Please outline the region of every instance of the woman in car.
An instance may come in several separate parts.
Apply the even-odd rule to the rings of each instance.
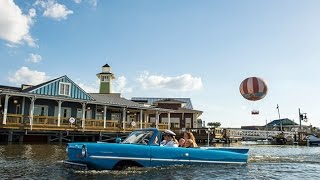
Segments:
[[[193,140],[189,139],[185,142],[184,147],[187,148],[191,148],[195,147],[195,144]]]
[[[198,147],[197,143],[196,145],[196,140],[192,132],[184,132],[184,136],[183,137],[185,140],[186,142],[189,138],[190,139],[193,141],[194,147]]]

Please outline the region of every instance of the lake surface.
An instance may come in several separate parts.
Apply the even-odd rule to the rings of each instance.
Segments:
[[[207,165],[176,166],[157,168],[142,168],[123,171],[77,171],[64,168],[62,160],[66,159],[65,145],[45,144],[13,144],[9,145],[0,145],[0,179],[291,179],[320,179],[320,147],[284,146],[256,145],[247,145],[235,144],[231,146],[250,148],[250,159],[248,165]]]

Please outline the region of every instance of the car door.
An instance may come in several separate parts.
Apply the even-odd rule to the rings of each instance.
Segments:
[[[189,164],[189,152],[188,148],[172,147],[160,146],[156,145],[158,146],[150,146],[150,150],[151,154],[150,162],[151,166],[157,166],[174,165],[185,164]]]

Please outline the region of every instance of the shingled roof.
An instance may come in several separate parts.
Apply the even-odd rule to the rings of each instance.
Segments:
[[[192,102],[191,104],[191,99],[189,98],[156,98],[140,97],[132,97],[131,99],[132,101],[141,102],[147,102],[147,104],[152,105],[156,102],[172,100],[181,102],[186,103],[186,104],[185,108],[189,109],[193,109]]]
[[[121,97],[117,94],[104,94],[92,93],[88,93],[97,101],[95,102],[101,103],[105,103],[111,105],[119,106],[134,107],[140,108],[144,107],[144,106],[140,104],[133,101],[131,101]]]
[[[6,86],[0,85],[0,90],[12,91],[16,92],[20,92],[21,90],[21,88],[16,87]]]
[[[282,119],[274,120],[266,125],[266,126],[270,127],[271,126],[280,126],[281,123],[283,126],[286,125],[298,125],[298,124],[291,120],[287,118]]]

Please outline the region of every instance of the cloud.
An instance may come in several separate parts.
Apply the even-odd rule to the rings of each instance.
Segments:
[[[128,93],[132,92],[133,89],[131,87],[127,87],[127,81],[125,76],[120,76],[120,77],[116,79],[113,83],[114,89],[113,87],[114,91],[115,92],[124,93]]]
[[[79,4],[83,2],[85,2],[89,4],[90,5],[95,8],[96,6],[97,8],[98,0],[84,0],[86,1],[78,0],[72,0],[76,3]]]
[[[132,92],[132,88],[131,87],[127,87],[127,82],[126,77],[122,76],[120,76],[120,77],[113,81],[112,84],[112,93],[128,93]],[[78,80],[76,80],[77,85],[78,85],[84,90],[89,93],[97,93],[99,92],[100,80],[98,79],[93,83],[89,84],[89,83],[82,82],[79,78]]]
[[[48,1],[42,0],[37,0],[35,3],[35,5],[38,5],[45,9],[43,16],[51,18],[58,21],[67,19],[67,16],[74,13],[73,12],[73,11],[68,9],[65,5],[57,3],[55,0],[46,0]]]
[[[30,53],[28,59],[25,61],[29,62],[34,63],[39,63],[42,59],[41,55],[37,54]]]
[[[93,7],[97,7],[98,1],[99,0],[89,0],[89,2]]]
[[[31,70],[27,67],[23,66],[14,73],[9,75],[9,79],[8,77],[9,82],[16,84],[25,84],[36,85],[44,82],[48,80],[49,78],[46,74],[45,72],[35,71],[37,70]]]
[[[90,93],[98,93],[99,91],[99,80],[96,81],[96,82],[89,84],[82,82],[79,81],[81,80],[77,80],[76,84],[80,86],[78,87],[81,87],[85,92]]]
[[[37,47],[35,41],[32,37],[29,32],[30,28],[33,24],[33,19],[36,15],[36,10],[34,9],[30,9],[28,15],[24,15],[19,7],[15,4],[13,0],[3,0],[1,1],[0,2],[0,39],[2,39],[9,42],[8,46],[10,47],[9,43],[10,44],[14,44],[11,46],[15,46],[17,44],[21,44],[25,42],[30,46],[33,47]]]
[[[202,83],[202,79],[199,77],[193,77],[192,75],[188,74],[184,74],[179,76],[173,77],[168,77],[161,75],[150,75],[149,72],[145,72],[140,75],[141,76],[137,79],[141,84],[144,89],[165,89],[177,91],[194,91],[202,89],[203,85]]]

